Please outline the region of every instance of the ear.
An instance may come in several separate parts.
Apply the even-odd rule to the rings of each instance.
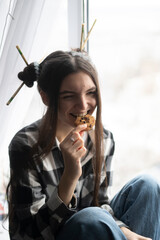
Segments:
[[[43,90],[39,90],[40,95],[44,104],[47,106],[49,106],[49,100],[47,95]]]

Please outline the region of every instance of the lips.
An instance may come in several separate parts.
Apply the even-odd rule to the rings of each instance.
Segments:
[[[83,117],[88,114],[90,110],[86,111],[88,112],[82,113],[73,113],[75,114],[71,113],[70,114],[70,115],[76,118],[79,117]]]

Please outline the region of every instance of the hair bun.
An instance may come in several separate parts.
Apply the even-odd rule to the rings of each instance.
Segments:
[[[34,81],[38,80],[37,79],[37,76],[35,70],[34,63],[29,64],[27,67],[25,67],[23,71],[18,73],[18,78],[22,81],[23,81],[26,86],[28,87],[32,87],[34,85]]]

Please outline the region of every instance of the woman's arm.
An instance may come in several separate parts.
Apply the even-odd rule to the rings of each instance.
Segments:
[[[32,239],[53,239],[59,228],[63,223],[67,219],[73,214],[75,213],[74,209],[67,207],[59,197],[57,186],[53,187],[51,196],[48,198],[42,186],[36,170],[34,169],[23,167],[25,164],[23,160],[26,160],[27,153],[25,152],[14,151],[10,150],[11,174],[11,182],[10,191],[11,195],[10,202],[13,212],[13,220],[10,216],[10,222],[13,227],[16,227],[16,231],[18,228],[18,232],[16,234],[17,239],[21,239],[29,237]]]
[[[10,199],[13,209],[14,217],[13,221],[10,219],[19,230],[18,234],[22,234],[22,238],[29,236],[33,239],[39,238],[46,239],[54,239],[54,237],[59,228],[71,215],[75,213],[74,204],[74,199],[73,194],[76,183],[78,180],[78,175],[81,171],[80,161],[76,159],[77,154],[73,156],[76,158],[70,157],[70,152],[64,150],[66,146],[66,143],[61,144],[63,151],[64,156],[65,168],[64,172],[60,180],[59,187],[57,183],[57,185],[52,187],[51,195],[49,197],[46,195],[45,188],[42,183],[35,167],[31,164],[33,160],[30,156],[30,152],[31,148],[28,144],[28,140],[22,135],[26,135],[21,133],[16,136],[13,140],[10,146],[9,153],[10,157],[11,175],[11,188],[12,198]],[[68,141],[71,145],[72,143],[70,139],[68,135]],[[85,152],[83,148],[80,152]],[[19,236],[17,239],[21,239]],[[76,144],[74,147],[78,146]],[[66,149],[71,149],[67,147]]]
[[[58,187],[58,192],[59,196],[67,206],[70,202],[73,196],[78,180],[82,173],[81,158],[85,155],[86,151],[86,149],[84,146],[84,142],[81,136],[80,132],[84,130],[86,128],[86,124],[84,125],[80,125],[70,132],[68,136],[61,142],[60,147],[62,152],[64,163],[64,171],[62,176]]]

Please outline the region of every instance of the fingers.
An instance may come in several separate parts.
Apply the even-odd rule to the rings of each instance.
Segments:
[[[86,128],[86,124],[80,127],[79,126],[72,130],[64,140],[60,143],[60,147],[63,153],[67,153],[67,152],[74,155],[76,154],[77,157],[82,157],[86,152],[86,148],[84,146],[84,141],[80,133],[78,132],[81,131]]]
[[[75,129],[75,131],[76,131],[80,132],[85,130],[87,128],[87,124],[80,124],[82,125],[78,125]]]
[[[72,143],[79,139],[83,135],[83,131],[86,129],[87,125],[88,124],[82,124],[84,125],[80,125],[73,129],[64,140],[63,142],[66,142],[64,143],[68,142],[72,142]]]
[[[83,133],[86,128],[87,128],[87,124],[82,124],[84,125],[80,125],[73,129],[70,134],[71,134],[71,135],[75,133],[79,133],[80,136],[83,136]]]
[[[72,145],[73,146],[74,144],[74,148],[77,150],[82,147],[84,146],[84,142],[83,139],[79,138],[73,142]]]
[[[69,141],[69,147],[72,152],[79,152],[80,154],[80,151],[78,150],[83,149],[83,153],[85,150],[84,145],[84,141],[78,133],[74,133],[71,138],[71,140],[70,138],[71,144]]]
[[[76,152],[80,154],[81,155],[80,153],[82,153],[83,156],[86,151],[86,149],[84,147],[84,141],[82,137],[84,129],[85,130],[87,126],[87,124],[82,124],[84,125],[80,125],[73,129],[64,140],[60,143],[60,147],[62,151],[64,151],[71,152],[69,151],[76,153]]]
[[[77,150],[77,151],[81,158],[82,157],[86,154],[86,148],[84,146],[78,149]]]

